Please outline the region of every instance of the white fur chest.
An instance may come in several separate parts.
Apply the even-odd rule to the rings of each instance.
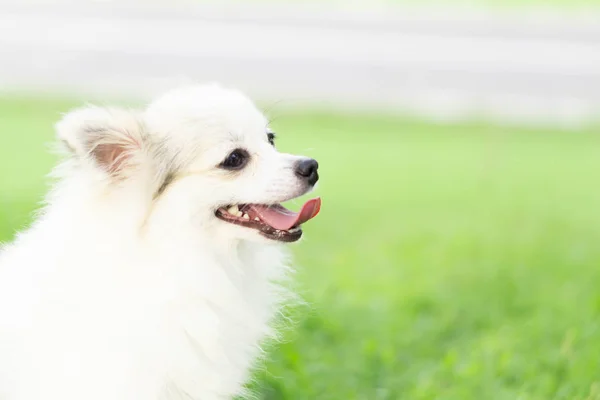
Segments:
[[[197,242],[168,241],[173,247],[157,246],[151,248],[133,243],[85,245],[91,240],[80,236],[78,244],[66,252],[50,240],[42,241],[46,236],[43,224],[28,234],[3,257],[2,274],[7,303],[0,307],[0,338],[6,346],[0,348],[6,358],[0,369],[0,382],[10,382],[6,400],[62,399],[114,400],[149,399],[226,399],[240,393],[254,361],[260,354],[260,342],[271,333],[269,323],[282,296],[275,282],[285,276],[284,255],[279,246],[237,242],[233,248],[199,247]],[[60,242],[78,239],[72,236],[60,238]]]
[[[281,288],[275,283],[284,277],[286,270],[280,246],[263,246],[244,242],[240,242],[225,252],[214,252],[207,257],[207,253],[197,248],[191,251],[195,256],[181,252],[175,258],[168,256],[177,271],[169,282],[167,291],[173,291],[166,302],[165,314],[171,337],[173,341],[169,343],[167,380],[170,392],[183,392],[195,398],[229,398],[233,395],[232,388],[241,388],[247,380],[252,364],[260,354],[260,342],[272,334],[270,323],[274,313],[283,298]]]

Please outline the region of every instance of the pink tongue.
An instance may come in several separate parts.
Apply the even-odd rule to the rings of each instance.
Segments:
[[[273,206],[251,205],[251,209],[256,212],[262,221],[277,230],[287,230],[300,225],[314,218],[319,214],[321,207],[321,198],[315,198],[306,202],[300,211],[296,213],[281,206]]]

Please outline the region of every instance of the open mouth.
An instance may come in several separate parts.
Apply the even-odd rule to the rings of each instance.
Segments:
[[[221,220],[238,225],[258,230],[262,236],[274,240],[285,242],[294,242],[298,240],[302,237],[302,232],[301,225],[317,216],[321,208],[321,198],[316,198],[306,202],[298,213],[291,211],[279,204],[268,205],[248,204],[233,205],[221,207],[216,211],[215,215]]]

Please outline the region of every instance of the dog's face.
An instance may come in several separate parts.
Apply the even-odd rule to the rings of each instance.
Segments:
[[[91,108],[76,111],[68,115],[58,126],[59,136],[78,157],[95,173],[104,175],[116,191],[128,186],[142,192],[149,204],[149,219],[160,218],[162,224],[186,219],[203,229],[217,229],[237,238],[271,240],[290,242],[298,240],[302,235],[301,224],[316,216],[320,208],[320,199],[310,200],[297,214],[285,209],[279,203],[301,196],[312,190],[318,180],[318,163],[310,158],[281,153],[275,147],[276,135],[269,127],[266,119],[246,97],[239,92],[212,85],[176,90],[160,98],[141,113]]]

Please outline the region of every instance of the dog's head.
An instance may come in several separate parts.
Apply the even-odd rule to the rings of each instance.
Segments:
[[[213,85],[174,90],[157,100],[140,112],[92,107],[76,110],[67,115],[57,126],[58,136],[76,157],[78,169],[89,175],[89,179],[99,179],[112,192],[135,193],[135,196],[124,197],[123,201],[140,202],[140,207],[147,207],[145,224],[160,221],[161,225],[186,221],[204,229],[224,230],[231,236],[249,239],[257,238],[289,242],[298,240],[302,235],[301,224],[316,216],[320,208],[320,199],[312,199],[296,214],[282,207],[280,203],[296,198],[312,190],[318,180],[318,164],[314,159],[277,152],[275,145],[275,134],[268,125],[268,121],[249,99],[239,92]]]

